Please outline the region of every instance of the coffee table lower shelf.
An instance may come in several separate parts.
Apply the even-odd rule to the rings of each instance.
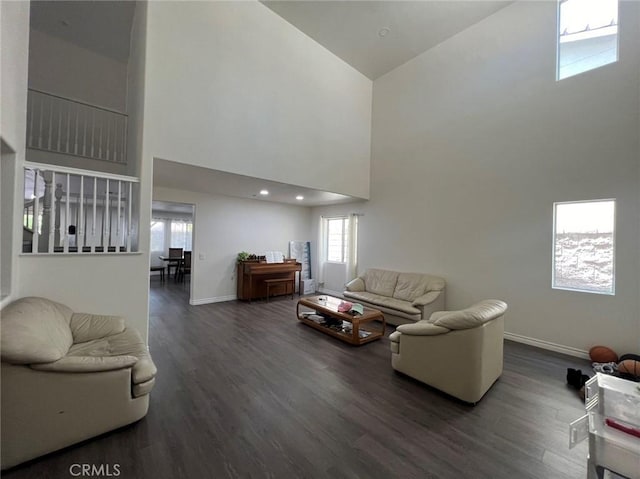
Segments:
[[[298,320],[304,324],[335,338],[353,345],[359,346],[379,339],[384,336],[386,323],[383,315],[380,311],[369,309],[365,310],[365,315],[361,317],[357,316],[352,317],[346,314],[333,311],[324,308],[316,302],[316,298],[310,298],[308,299],[302,299],[298,302],[296,312]],[[301,306],[322,313],[338,321],[351,323],[351,331],[346,331],[324,325],[316,322],[304,316],[300,311]],[[366,324],[367,326],[375,321],[379,323],[379,327],[362,327]],[[369,334],[365,337],[360,337],[360,331],[365,331]]]

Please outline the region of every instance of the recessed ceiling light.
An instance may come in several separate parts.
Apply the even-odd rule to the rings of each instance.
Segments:
[[[296,200],[299,200],[300,201],[304,199],[304,197],[305,196],[300,195],[296,196]]]
[[[385,37],[389,32],[390,34],[390,28],[388,27],[383,27],[378,31],[378,35],[381,37]]]
[[[261,195],[265,196],[269,194],[269,191],[265,189],[264,189],[260,191],[260,195]]]

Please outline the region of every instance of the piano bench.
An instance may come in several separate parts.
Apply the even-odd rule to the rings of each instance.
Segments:
[[[285,284],[291,284],[291,290],[292,288],[291,297],[293,300],[295,289],[295,279],[287,278],[282,278],[280,279],[268,279],[264,280],[265,285],[266,283],[267,302],[269,302],[270,294],[270,287]]]

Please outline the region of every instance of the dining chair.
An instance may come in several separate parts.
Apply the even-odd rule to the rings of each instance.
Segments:
[[[184,276],[185,274],[189,274],[190,276],[191,270],[192,251],[184,251],[183,261],[182,262],[179,271],[179,275],[180,279],[184,282]]]
[[[177,280],[177,277],[183,255],[183,248],[169,248],[169,254],[168,256],[170,259],[167,263],[167,269],[168,277],[171,278],[171,267],[175,267],[175,276]],[[171,258],[176,258],[172,261]]]

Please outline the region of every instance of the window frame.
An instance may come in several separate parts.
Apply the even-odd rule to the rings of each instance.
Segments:
[[[348,260],[348,252],[347,250],[349,246],[348,237],[348,232],[349,228],[348,226],[349,216],[333,216],[323,218],[326,223],[325,234],[323,240],[326,253],[326,262],[336,264],[346,264]],[[342,224],[341,245],[341,256],[342,260],[338,261],[329,259],[329,223],[340,219]]]
[[[616,292],[616,248],[617,202],[616,198],[603,198],[601,199],[580,200],[572,201],[561,201],[553,203],[552,247],[552,279],[551,286],[553,290],[558,290],[596,294],[608,296],[615,296]],[[557,207],[561,205],[591,203],[599,203],[601,202],[613,202],[613,219],[612,242],[612,269],[611,276],[612,278],[611,291],[603,291],[584,289],[565,286],[556,286],[556,238],[557,216]]]
[[[617,17],[616,50],[616,56],[614,61],[604,64],[567,76],[560,78],[560,58],[561,36],[560,32],[561,20],[561,6],[564,0],[557,0],[556,11],[556,27],[555,31],[556,39],[555,37],[556,47],[556,60],[555,77],[556,83],[566,79],[578,76],[588,72],[596,70],[603,67],[617,63],[620,59],[620,41],[621,23],[620,8],[621,2],[620,0],[616,0],[618,5]]]

